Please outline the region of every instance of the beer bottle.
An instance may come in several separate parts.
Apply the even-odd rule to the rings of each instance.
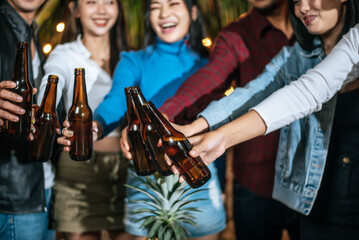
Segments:
[[[59,126],[56,111],[56,101],[57,89],[58,77],[55,75],[49,75],[47,84],[43,99],[39,108],[35,115],[35,125],[36,131],[34,135],[34,140],[30,142],[29,147],[29,155],[31,160],[39,162],[45,162],[50,158],[56,137],[56,127]]]
[[[30,133],[31,123],[31,117],[33,98],[33,94],[32,85],[30,81],[30,78],[28,66],[29,61],[28,56],[28,42],[18,42],[17,51],[14,70],[12,79],[16,84],[15,88],[9,90],[19,95],[23,98],[22,102],[18,103],[14,103],[25,110],[25,113],[22,115],[18,115],[19,119],[18,123],[7,120],[5,122],[5,128],[8,134],[17,138],[27,139]]]
[[[170,167],[165,160],[163,148],[158,147],[157,145],[159,141],[160,137],[157,131],[153,126],[143,108],[143,105],[146,101],[141,91],[138,87],[133,87],[131,92],[133,101],[137,115],[140,121],[140,129],[142,138],[145,145],[150,155],[152,161],[158,173],[163,176],[168,176],[172,174],[171,168]]]
[[[132,153],[134,167],[136,174],[140,176],[144,176],[152,174],[156,171],[152,163],[148,153],[142,139],[140,129],[140,121],[135,112],[133,102],[130,91],[131,91],[131,87],[127,87],[129,88],[125,88],[125,91],[127,103],[127,107],[128,129],[128,137],[131,149],[131,155]]]
[[[75,79],[73,97],[73,102],[68,114],[68,118],[70,125],[69,129],[73,131],[73,135],[70,139],[71,145],[69,154],[71,158],[76,161],[84,161],[89,160],[92,156],[93,145],[92,122],[92,111],[88,104],[86,87],[85,76],[85,68],[75,68]]]
[[[192,188],[197,188],[205,184],[209,180],[211,176],[211,172],[201,158],[199,157],[194,158],[189,155],[189,152],[192,148],[192,146],[184,135],[180,132],[174,129],[172,126],[164,117],[155,107],[152,102],[148,102],[143,105],[146,112],[152,123],[158,131],[161,137],[163,147],[165,152],[172,161],[186,181]]]

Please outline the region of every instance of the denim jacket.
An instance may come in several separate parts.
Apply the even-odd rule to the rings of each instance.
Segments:
[[[334,115],[336,100],[334,96],[330,101],[323,105],[322,110],[294,122],[286,126],[281,129],[279,146],[276,161],[276,166],[274,187],[272,196],[289,207],[303,214],[308,215],[312,209],[320,184],[323,175],[328,149],[329,142]],[[211,130],[215,129],[233,120],[247,112],[250,108],[256,105],[273,93],[275,91],[295,80],[319,63],[325,56],[320,40],[316,39],[315,42],[316,48],[310,52],[302,49],[298,43],[291,47],[284,47],[278,55],[272,59],[265,68],[263,73],[242,88],[236,88],[234,92],[230,95],[217,101],[212,102],[200,115],[206,119],[210,126]]]

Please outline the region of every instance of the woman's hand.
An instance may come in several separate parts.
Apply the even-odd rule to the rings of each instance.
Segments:
[[[70,126],[70,124],[68,120],[65,120],[63,124],[64,127],[61,132],[63,136],[58,138],[57,140],[58,144],[62,145],[64,146],[63,150],[69,153],[71,144],[70,139],[73,135],[73,131],[68,129]],[[98,134],[99,132],[98,122],[97,121],[93,121],[92,127],[93,141],[96,141],[99,137],[100,134]]]
[[[193,157],[201,157],[204,162],[208,165],[214,161],[224,153],[226,149],[224,136],[218,131],[212,131],[207,133],[192,137],[188,139],[192,145],[193,147],[191,151],[190,150],[190,155]]]
[[[128,126],[122,130],[120,144],[121,142],[121,149],[124,156],[126,158],[130,160],[132,159],[131,149],[128,138],[127,134],[128,132]]]
[[[172,126],[178,131],[182,132],[186,137],[190,137],[204,132],[208,131],[209,127],[207,121],[202,117],[199,118],[191,123],[186,125],[178,125],[174,123],[171,123]]]

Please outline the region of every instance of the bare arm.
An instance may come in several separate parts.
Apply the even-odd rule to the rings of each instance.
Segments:
[[[252,110],[246,114],[229,123],[224,125],[216,130],[204,134],[189,138],[190,142],[194,146],[190,153],[194,157],[200,156],[207,164],[211,163],[224,153],[226,149],[237,144],[248,140],[264,134],[266,130],[266,126],[264,122],[258,113]]]

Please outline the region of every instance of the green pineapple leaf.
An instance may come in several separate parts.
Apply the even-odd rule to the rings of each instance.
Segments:
[[[147,231],[147,237],[150,239],[158,238],[160,240],[185,240],[190,234],[183,224],[197,225],[193,213],[201,211],[197,208],[187,206],[192,203],[204,200],[205,199],[196,199],[188,200],[188,198],[207,189],[201,189],[190,192],[191,188],[185,188],[186,183],[179,183],[178,179],[178,175],[174,175],[163,177],[156,174],[154,176],[155,180],[149,177],[139,177],[135,175],[133,176],[142,184],[139,186],[134,186],[126,185],[126,186],[142,193],[149,197],[149,200],[131,200],[130,203],[138,203],[147,207],[138,208],[133,210],[132,213],[145,215],[136,220],[136,222],[142,222],[140,227]]]

